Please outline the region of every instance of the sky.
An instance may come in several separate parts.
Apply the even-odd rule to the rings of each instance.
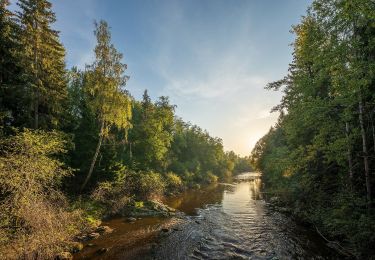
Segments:
[[[93,34],[94,20],[106,20],[111,27],[112,39],[116,48],[124,54],[124,61],[128,66],[126,73],[130,78],[126,87],[136,99],[140,99],[145,88],[153,100],[163,95],[170,97],[171,103],[177,105],[176,114],[182,118],[205,129],[213,136],[222,138],[225,149],[233,151],[243,156],[249,155],[257,140],[262,137],[277,120],[278,113],[270,113],[271,108],[279,103],[282,94],[264,89],[267,83],[280,79],[287,73],[288,65],[292,59],[292,49],[290,45],[293,41],[294,35],[290,33],[291,25],[298,24],[312,0],[188,0],[184,1],[172,0],[139,0],[135,1],[113,0],[51,0],[57,19],[54,28],[60,31],[61,40],[67,51],[66,61],[68,68],[75,66],[82,68],[93,60],[94,54],[95,38]]]

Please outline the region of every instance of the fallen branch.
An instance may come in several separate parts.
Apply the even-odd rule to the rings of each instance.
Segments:
[[[314,226],[317,232],[327,243],[333,245],[337,245],[335,246],[331,246],[340,253],[344,255],[354,257],[356,259],[358,259],[359,258],[355,255],[349,250],[340,245],[337,241],[332,241],[327,239],[319,230],[315,224]]]

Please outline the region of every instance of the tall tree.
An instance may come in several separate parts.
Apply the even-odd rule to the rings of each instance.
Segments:
[[[111,42],[111,36],[108,25],[105,21],[101,21],[95,24],[96,28],[94,32],[97,39],[97,44],[95,48],[95,61],[88,67],[86,89],[89,95],[89,106],[96,115],[99,125],[98,141],[87,176],[81,187],[81,191],[85,188],[92,175],[99,152],[103,141],[109,134],[110,130],[114,127],[120,130],[127,130],[131,125],[130,121],[132,113],[131,108],[131,99],[124,87],[129,77],[124,75],[127,65],[122,63],[123,54],[119,53]]]
[[[56,19],[55,15],[51,9],[53,4],[46,0],[20,0],[18,4],[20,8],[18,14],[20,23],[22,27],[21,39],[23,47],[23,62],[28,74],[28,80],[27,78],[29,92],[32,100],[32,105],[29,112],[34,121],[31,124],[35,129],[40,127],[45,128],[52,128],[58,125],[58,118],[62,111],[63,103],[67,94],[65,72],[65,50],[59,39],[59,32],[51,28]]]
[[[24,95],[24,88],[23,71],[20,60],[22,49],[19,40],[20,32],[20,28],[16,22],[14,13],[13,13],[8,10],[9,2],[8,0],[0,0],[0,121],[2,121],[3,125],[21,125],[24,120],[24,111],[27,107],[28,103],[28,99],[26,95]]]

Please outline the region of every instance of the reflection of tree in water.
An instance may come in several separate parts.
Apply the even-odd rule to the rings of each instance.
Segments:
[[[176,197],[172,198],[168,198],[165,202],[170,206],[186,213],[186,214],[193,215],[197,214],[196,209],[201,208],[208,204],[212,204],[221,203],[223,199],[224,187],[225,186],[217,184],[213,184],[197,190],[190,190]]]
[[[225,192],[228,193],[235,193],[236,189],[236,185],[227,184],[222,186],[226,187],[225,188]]]
[[[227,193],[235,193],[236,189],[236,185],[230,184],[211,184],[200,189],[187,191],[175,197],[166,199],[165,203],[172,207],[184,212],[190,215],[197,215],[196,209],[201,208],[208,204],[212,204],[221,203],[224,195],[224,191]],[[253,200],[259,200],[263,198],[260,192],[261,182],[260,178],[257,176],[248,176],[251,178],[236,179],[237,182],[249,182],[250,195]]]
[[[250,195],[253,200],[261,200],[262,198],[262,194],[260,193],[261,183],[261,179],[259,178],[252,180],[249,183]]]

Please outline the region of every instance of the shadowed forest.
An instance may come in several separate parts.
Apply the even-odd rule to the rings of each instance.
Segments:
[[[371,0],[315,0],[297,25],[291,27],[296,39],[293,43],[293,61],[289,66],[289,72],[283,79],[267,84],[266,89],[283,92],[282,101],[271,110],[279,114],[278,122],[257,143],[249,156],[242,157],[231,151],[224,151],[223,142],[198,126],[185,121],[176,115],[175,106],[166,95],[152,100],[146,89],[141,100],[136,100],[125,86],[132,80],[127,75],[126,55],[121,54],[112,42],[110,26],[103,20],[95,22],[92,27],[96,42],[93,51],[94,61],[83,69],[67,68],[65,61],[66,50],[60,40],[58,31],[54,30],[56,19],[52,4],[46,0],[17,0],[17,11],[11,11],[9,0],[0,0],[0,259],[72,259],[73,254],[91,245],[81,243],[112,231],[110,227],[101,225],[101,221],[120,216],[132,223],[140,216],[175,216],[175,209],[163,204],[163,199],[196,192],[207,185],[218,185],[232,180],[236,175],[255,170],[261,172],[262,190],[266,196],[257,195],[256,200],[264,199],[277,210],[301,223],[312,233],[317,233],[342,258],[375,259],[375,211],[374,206],[375,136],[375,3]],[[193,197],[194,207],[188,210],[193,212],[201,201],[211,202],[209,195],[203,192],[202,198]],[[223,201],[223,186],[212,203]],[[98,252],[106,254],[107,248],[100,248]]]

